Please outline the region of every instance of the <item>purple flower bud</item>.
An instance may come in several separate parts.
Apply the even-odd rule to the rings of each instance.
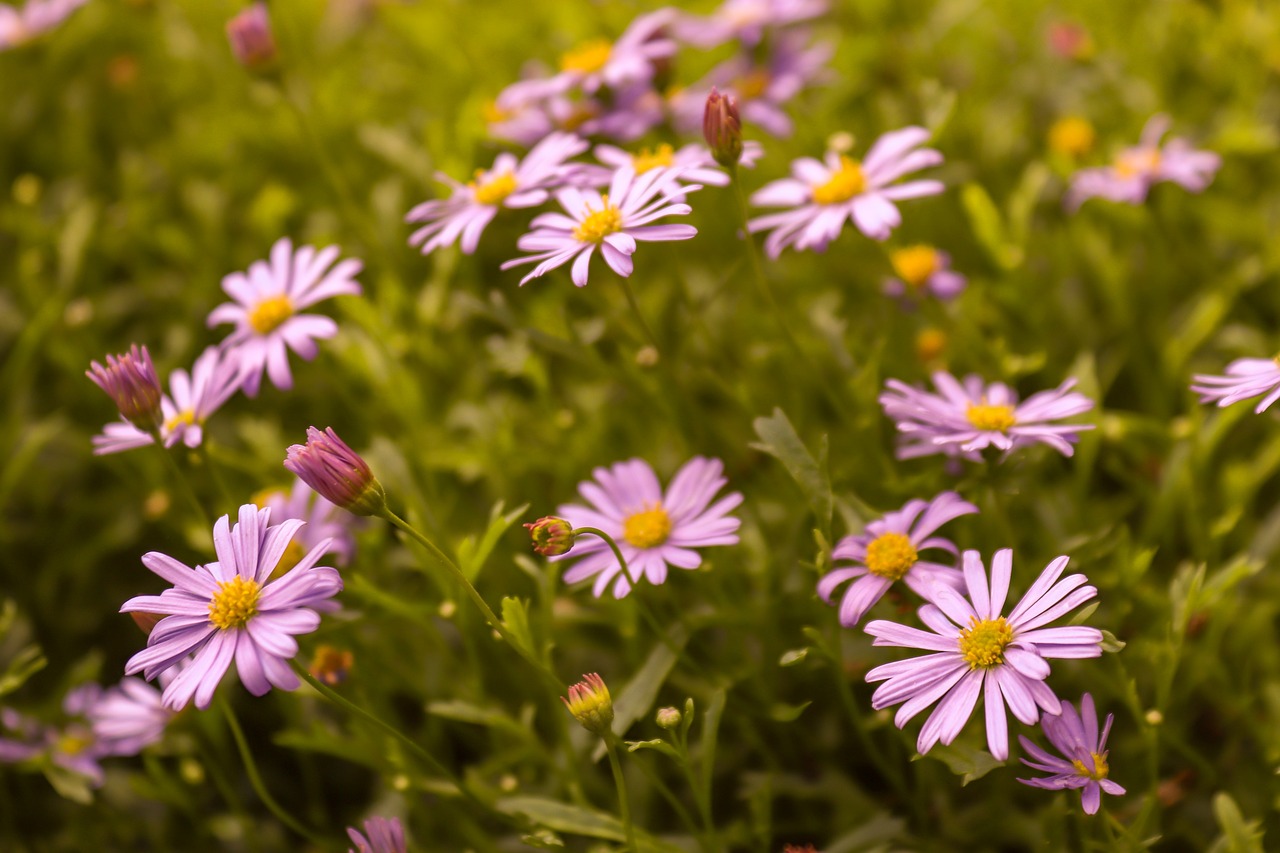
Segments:
[[[733,97],[719,93],[714,86],[706,102],[703,121],[703,132],[705,140],[715,159],[720,165],[730,169],[736,165],[742,157],[743,147],[740,117],[736,101]]]
[[[164,421],[161,406],[162,390],[153,364],[145,346],[140,348],[134,343],[129,352],[118,356],[108,355],[106,368],[95,361],[91,363],[91,369],[85,373],[113,399],[123,417],[139,429],[148,432],[155,432]]]
[[[227,22],[226,31],[233,53],[240,64],[251,70],[262,70],[272,65],[277,57],[277,46],[271,27],[270,18],[265,3],[255,2]]]
[[[356,515],[366,516],[381,515],[386,509],[385,491],[364,460],[339,438],[332,428],[327,428],[322,432],[314,427],[308,427],[306,445],[293,445],[288,450],[284,466],[324,498]]]
[[[571,523],[557,517],[543,517],[532,523],[522,525],[530,532],[535,552],[543,556],[556,556],[567,553],[573,548],[575,536]]]

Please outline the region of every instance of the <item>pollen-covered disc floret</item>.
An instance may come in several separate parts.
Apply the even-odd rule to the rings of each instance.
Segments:
[[[1092,696],[1086,692],[1081,699],[1078,712],[1071,703],[1062,702],[1060,715],[1043,715],[1041,727],[1050,742],[1061,755],[1055,755],[1043,749],[1025,736],[1019,736],[1019,742],[1029,757],[1021,759],[1022,763],[1049,776],[1031,779],[1019,779],[1023,784],[1048,790],[1081,789],[1083,811],[1093,815],[1099,810],[1102,792],[1114,795],[1124,795],[1125,789],[1110,779],[1110,767],[1108,761],[1107,740],[1115,715],[1108,714],[1100,733],[1097,713]]]
[[[315,565],[329,547],[328,541],[318,544],[281,578],[270,578],[303,521],[293,519],[270,525],[271,511],[249,504],[240,507],[238,524],[230,526],[227,515],[218,520],[212,532],[217,561],[194,568],[154,551],[143,556],[144,566],[175,586],[156,596],[138,596],[125,603],[121,610],[165,615],[148,635],[147,648],[129,659],[126,674],[142,672],[148,681],[181,664],[181,669],[163,691],[163,706],[177,711],[193,700],[199,708],[209,707],[214,692],[234,658],[241,682],[254,695],[263,695],[273,686],[290,691],[300,684],[288,662],[299,652],[294,636],[313,631],[320,623],[316,608],[325,606],[343,585],[335,569]]]
[[[1016,718],[1029,726],[1039,721],[1041,711],[1056,715],[1063,706],[1045,681],[1050,672],[1048,659],[1098,657],[1101,653],[1102,633],[1085,626],[1044,627],[1095,597],[1098,592],[1081,573],[1060,579],[1069,561],[1065,556],[1053,560],[1009,614],[1002,615],[1011,578],[1012,552],[1007,549],[995,553],[989,578],[977,551],[965,551],[962,558],[965,596],[947,584],[935,584],[919,614],[929,632],[888,621],[872,621],[864,628],[878,646],[896,646],[925,650],[931,654],[878,666],[867,674],[867,682],[882,682],[871,699],[876,710],[902,704],[894,720],[899,728],[931,704],[938,703],[918,735],[917,748],[922,755],[937,743],[950,744],[968,722],[980,694],[984,697],[987,742],[993,756],[1002,761],[1008,757],[1006,705]]]
[[[616,598],[625,597],[642,577],[654,584],[664,583],[669,565],[691,570],[700,566],[702,557],[695,549],[709,546],[737,544],[739,520],[727,514],[743,500],[737,492],[715,499],[727,483],[720,460],[695,457],[679,470],[664,492],[650,465],[638,458],[593,470],[594,480],[581,483],[578,490],[589,506],[571,504],[558,507],[557,514],[574,528],[594,527],[614,538],[628,566],[630,576],[626,575],[606,542],[594,536],[578,536],[572,552],[552,559],[579,559],[563,576],[568,584],[594,577],[593,593],[598,597],[611,587]]]
[[[836,568],[822,578],[817,587],[819,594],[828,601],[840,586],[853,579],[842,599],[839,614],[841,625],[854,627],[894,583],[901,580],[916,594],[926,597],[935,583],[948,584],[958,589],[962,583],[961,573],[952,566],[920,557],[920,551],[939,550],[949,552],[953,559],[958,549],[950,540],[933,535],[941,526],[958,517],[978,512],[978,508],[953,492],[945,492],[928,501],[912,500],[899,509],[869,523],[863,533],[841,539],[831,554]],[[842,566],[843,561],[854,561],[854,566]]]

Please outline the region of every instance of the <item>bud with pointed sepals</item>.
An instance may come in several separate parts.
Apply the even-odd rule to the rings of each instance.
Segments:
[[[603,738],[609,734],[614,715],[611,697],[608,689],[602,678],[596,673],[583,675],[583,681],[569,687],[569,698],[561,697],[567,708],[577,721],[587,730]]]
[[[253,71],[259,71],[271,68],[277,57],[277,46],[272,29],[267,7],[263,2],[255,2],[227,22],[226,31],[233,53],[240,64]]]
[[[575,534],[571,524],[562,518],[554,517],[543,517],[532,523],[527,523],[523,525],[530,533],[535,552],[543,556],[558,556],[569,552],[575,543]]]
[[[91,362],[91,369],[85,373],[113,399],[121,415],[139,429],[151,433],[157,431],[164,421],[161,405],[162,390],[153,364],[145,346],[139,348],[135,343],[127,353],[116,356],[108,355],[106,368],[96,361]]]
[[[719,93],[714,86],[706,102],[703,121],[703,131],[706,142],[717,162],[727,168],[735,167],[741,158],[743,150],[743,146],[740,117],[736,101],[733,97]]]
[[[384,488],[373,475],[367,463],[329,427],[322,432],[313,426],[308,428],[306,445],[291,445],[283,465],[295,474],[316,492],[334,504],[356,515],[365,516],[382,515],[386,510],[386,497]]]

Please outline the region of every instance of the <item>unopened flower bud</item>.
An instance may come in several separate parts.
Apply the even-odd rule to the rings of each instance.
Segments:
[[[95,361],[91,362],[91,369],[85,374],[111,397],[123,417],[139,429],[148,432],[155,432],[163,422],[161,406],[162,390],[151,359],[145,346],[140,348],[134,343],[128,353],[117,356],[108,355],[106,368]]]
[[[574,545],[575,535],[571,524],[565,520],[557,517],[543,517],[532,523],[527,523],[523,525],[530,533],[535,552],[543,556],[557,556],[569,552]]]
[[[569,686],[569,698],[561,697],[567,708],[577,721],[588,731],[602,737],[609,733],[614,716],[611,697],[607,687],[602,678],[596,673],[585,674],[582,682]]]
[[[356,515],[367,516],[380,515],[386,508],[385,490],[362,458],[338,437],[331,427],[322,432],[314,427],[308,427],[306,445],[291,445],[283,465],[295,474],[316,492],[334,504]]]
[[[682,719],[682,715],[678,709],[674,707],[665,707],[658,710],[656,717],[656,722],[659,727],[670,730],[676,728],[680,723]]]
[[[248,69],[256,71],[269,68],[274,62],[277,56],[277,46],[273,33],[267,8],[263,2],[255,2],[227,22],[226,31],[233,53],[239,63]]]
[[[741,158],[743,147],[740,118],[736,100],[730,96],[721,94],[714,86],[705,105],[703,124],[704,138],[716,161],[726,168],[735,167]]]

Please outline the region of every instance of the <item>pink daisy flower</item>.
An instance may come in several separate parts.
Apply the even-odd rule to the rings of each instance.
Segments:
[[[317,353],[316,339],[327,339],[336,336],[338,326],[330,317],[296,313],[327,298],[342,295],[360,295],[361,287],[353,278],[363,268],[360,260],[346,259],[329,269],[339,255],[339,248],[333,246],[317,251],[314,247],[304,246],[295,252],[289,238],[281,238],[272,248],[269,262],[255,261],[246,273],[236,272],[223,278],[223,290],[235,301],[220,304],[208,316],[209,327],[230,322],[236,327],[223,343],[224,348],[234,348],[241,365],[243,388],[247,395],[256,397],[264,370],[276,387],[287,390],[293,386],[287,355],[290,349],[306,360],[312,360]]]
[[[11,733],[15,737],[0,737],[0,763],[17,763],[44,758],[57,766],[86,778],[93,787],[100,787],[105,779],[100,760],[110,754],[88,724],[86,718],[102,695],[101,687],[95,683],[86,683],[68,691],[63,700],[62,709],[65,719],[62,725],[48,725],[8,708],[0,708],[0,728]]]
[[[949,300],[959,295],[965,289],[967,282],[966,278],[950,269],[951,258],[949,254],[927,245],[913,245],[890,251],[889,260],[897,276],[885,279],[882,290],[886,295],[902,298],[918,296],[927,293],[941,300]]]
[[[930,136],[925,128],[911,127],[880,136],[861,162],[829,151],[824,162],[805,157],[792,163],[793,178],[774,181],[752,195],[753,205],[793,208],[784,212],[763,216],[749,221],[749,232],[773,231],[763,243],[769,256],[776,259],[787,246],[822,251],[840,234],[848,218],[868,237],[883,241],[902,220],[894,202],[942,193],[944,185],[936,180],[920,180],[893,184],[906,174],[942,163],[942,155],[933,149],[919,148]]]
[[[1139,145],[1124,149],[1111,166],[1081,170],[1074,175],[1064,204],[1070,210],[1076,210],[1087,198],[1098,197],[1121,203],[1142,204],[1153,184],[1163,181],[1174,182],[1193,192],[1201,192],[1210,184],[1221,163],[1221,158],[1213,152],[1193,150],[1186,140],[1174,137],[1162,146],[1160,142],[1170,126],[1169,117],[1157,114],[1148,121],[1142,133]]]
[[[1052,774],[1048,777],[1017,780],[1023,784],[1047,790],[1081,789],[1083,811],[1091,816],[1100,809],[1101,794],[1122,795],[1127,791],[1109,778],[1106,743],[1115,715],[1108,714],[1100,734],[1097,714],[1091,694],[1085,693],[1081,699],[1079,712],[1069,703],[1063,701],[1060,715],[1045,714],[1041,720],[1041,727],[1049,741],[1063,757],[1056,756],[1041,748],[1024,736],[1019,735],[1019,742],[1033,760],[1021,758],[1022,763],[1036,770]]]
[[[588,149],[588,142],[572,134],[554,133],[539,142],[522,160],[509,153],[498,154],[490,171],[478,170],[473,180],[464,185],[439,172],[438,179],[452,186],[451,198],[427,201],[412,208],[405,221],[427,223],[412,234],[409,243],[419,247],[424,255],[459,241],[464,254],[473,254],[484,230],[502,208],[515,209],[532,207],[547,201],[549,188],[562,183],[569,169],[564,162]]]
[[[633,270],[632,256],[638,241],[668,241],[691,239],[697,230],[691,225],[651,225],[655,220],[672,215],[687,215],[691,210],[689,205],[677,200],[701,186],[680,184],[681,171],[658,168],[639,175],[628,165],[615,173],[607,193],[594,198],[574,187],[561,188],[554,195],[566,214],[550,213],[539,215],[531,223],[533,230],[519,238],[517,248],[536,254],[507,261],[500,266],[504,270],[526,263],[537,263],[536,267],[520,281],[521,285],[573,260],[571,276],[573,283],[579,287],[587,285],[589,260],[598,247],[608,265],[620,276],[629,277]]]
[[[1280,359],[1241,358],[1231,362],[1227,367],[1225,376],[1209,375],[1194,375],[1191,390],[1201,394],[1200,403],[1215,402],[1221,408],[1253,397],[1264,396],[1255,408],[1255,413],[1262,413],[1280,398]]]
[[[270,511],[250,504],[240,507],[238,524],[230,528],[227,515],[215,522],[213,538],[217,561],[192,568],[162,553],[151,552],[143,556],[143,565],[175,586],[158,596],[145,595],[129,599],[120,610],[165,615],[149,634],[147,647],[127,661],[126,674],[142,672],[149,681],[193,655],[163,693],[163,706],[178,711],[193,700],[198,708],[205,709],[234,658],[240,680],[253,695],[263,695],[273,687],[293,691],[300,682],[288,663],[299,651],[294,636],[316,630],[321,619],[314,608],[325,603],[343,588],[336,569],[315,566],[329,543],[319,543],[282,577],[271,579],[302,521],[290,520],[270,526]]]
[[[160,740],[175,713],[163,705],[161,691],[139,678],[126,676],[119,684],[102,692],[101,697],[85,712],[94,733],[107,754],[121,756],[136,755],[145,747]],[[171,670],[162,674],[162,680],[170,674]]]
[[[1093,408],[1094,402],[1078,392],[1070,392],[1077,380],[1069,378],[1054,390],[1038,392],[1019,404],[1016,392],[1003,383],[986,383],[977,375],[968,375],[962,382],[948,373],[939,371],[931,377],[940,394],[929,393],[891,378],[879,400],[887,416],[894,419],[903,439],[897,451],[898,458],[910,458],[937,453],[961,456],[977,461],[986,447],[993,446],[1007,453],[1015,448],[1040,442],[1047,444],[1067,456],[1071,456],[1080,431],[1094,428],[1087,424],[1055,424],[1050,422],[1087,412]]]
[[[612,145],[603,144],[595,147],[592,152],[602,166],[586,164],[579,167],[574,174],[573,182],[581,186],[594,187],[607,186],[619,170],[630,166],[638,176],[654,169],[674,169],[679,171],[681,180],[693,182],[705,186],[726,187],[730,182],[729,175],[718,166],[710,150],[704,145],[691,143],[678,148],[665,143],[652,147],[644,147],[633,153]],[[763,153],[763,147],[756,141],[745,141],[743,145],[743,153],[739,165],[752,169]]]
[[[980,693],[984,696],[987,742],[992,755],[1003,762],[1008,756],[1006,704],[1017,720],[1034,726],[1041,711],[1058,714],[1062,704],[1044,681],[1051,672],[1047,659],[1100,657],[1102,632],[1085,626],[1049,628],[1043,627],[1097,596],[1097,591],[1081,573],[1059,580],[1070,559],[1064,555],[1052,561],[1007,617],[1002,615],[1011,576],[1012,550],[999,550],[993,559],[990,582],[978,551],[965,551],[962,560],[967,598],[948,585],[938,584],[931,589],[931,603],[918,610],[930,632],[878,619],[863,629],[875,638],[874,645],[926,650],[929,654],[879,666],[867,673],[867,682],[884,681],[874,692],[871,705],[878,710],[901,703],[894,722],[900,728],[928,706],[938,703],[919,734],[916,750],[923,755],[936,743],[951,744],[969,719]]]
[[[616,90],[635,83],[648,83],[655,74],[657,64],[673,57],[677,50],[677,44],[665,35],[665,30],[678,14],[672,9],[661,9],[636,18],[616,42],[600,39],[587,42],[564,54],[560,62],[561,72],[545,82],[547,94],[564,92],[575,87],[591,95],[604,86]]]
[[[348,836],[355,847],[349,850],[349,853],[407,853],[408,848],[404,830],[400,820],[393,818],[372,817],[363,822],[364,833],[360,832],[353,827],[347,828]]]
[[[737,544],[740,520],[726,514],[742,502],[742,494],[735,492],[711,502],[727,483],[720,460],[694,457],[679,470],[664,493],[653,469],[644,460],[634,459],[593,470],[594,481],[581,482],[578,493],[591,505],[566,504],[558,508],[557,514],[575,527],[596,527],[615,539],[629,568],[630,579],[602,539],[586,536],[577,538],[572,552],[549,559],[581,559],[563,574],[565,582],[570,584],[594,577],[593,594],[599,598],[612,583],[615,598],[625,597],[632,589],[632,579],[646,578],[652,585],[664,583],[669,566],[694,570],[703,560],[695,548]]]
[[[706,49],[716,47],[735,38],[748,48],[758,45],[768,31],[816,18],[826,13],[828,6],[826,0],[727,0],[709,16],[683,15],[673,28],[677,38],[689,44]]]
[[[846,590],[840,606],[839,616],[842,626],[853,627],[896,581],[902,580],[916,593],[927,600],[933,583],[943,583],[958,589],[962,588],[962,575],[955,567],[919,559],[919,551],[941,549],[956,554],[958,549],[950,540],[932,535],[940,526],[958,517],[979,512],[978,508],[950,490],[939,495],[931,501],[911,500],[900,509],[868,524],[863,533],[843,538],[832,552],[833,561],[851,560],[858,564],[852,567],[837,567],[820,580],[817,589],[823,599],[829,601],[835,589],[850,580],[857,578]]]
[[[57,27],[88,0],[28,0],[23,6],[0,5],[0,51],[20,46]]]

